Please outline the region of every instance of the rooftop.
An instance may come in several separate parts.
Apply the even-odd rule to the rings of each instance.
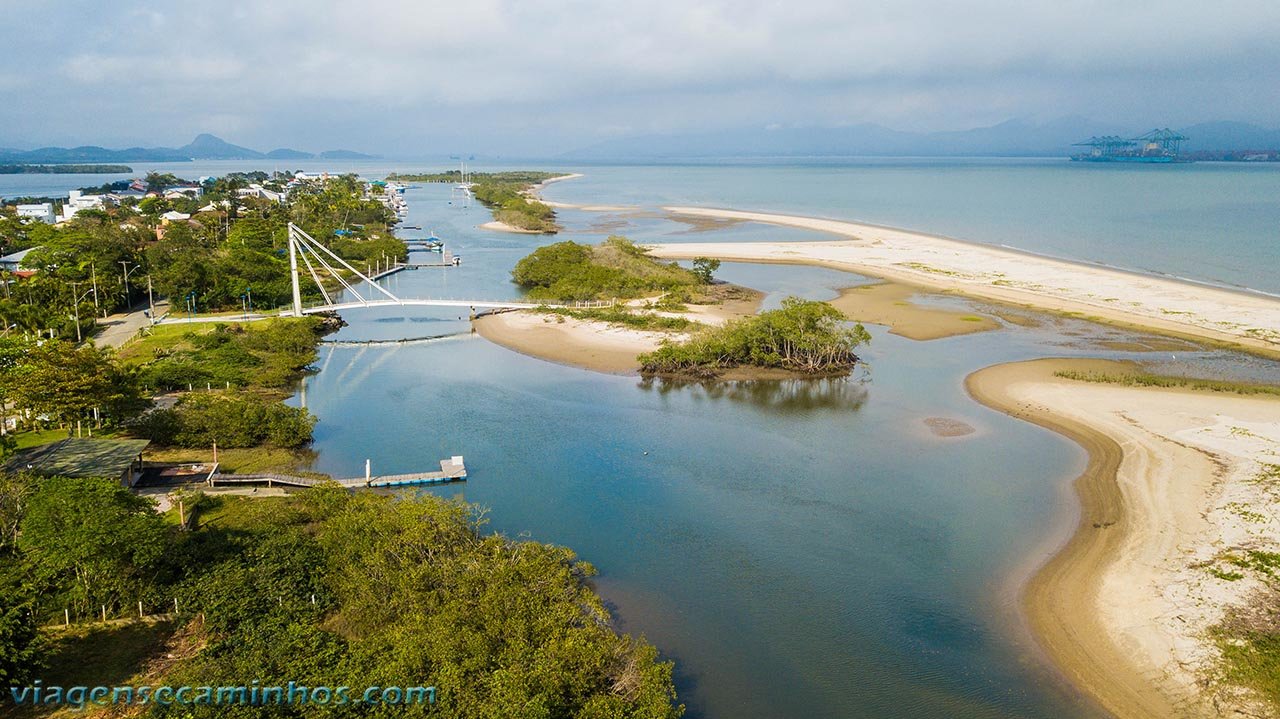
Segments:
[[[87,439],[70,438],[17,452],[4,467],[9,472],[29,471],[42,476],[61,476],[79,478],[99,477],[116,478],[125,472],[149,444],[149,440],[137,439]]]

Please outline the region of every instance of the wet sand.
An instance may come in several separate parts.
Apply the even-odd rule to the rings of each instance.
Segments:
[[[1001,324],[989,316],[926,306],[911,301],[919,292],[915,288],[902,284],[886,282],[843,289],[839,297],[828,302],[854,321],[890,326],[890,333],[916,340],[929,340],[999,329]]]
[[[1208,684],[1218,653],[1204,632],[1222,619],[1227,608],[1247,601],[1253,586],[1213,578],[1203,566],[1240,541],[1255,546],[1280,546],[1280,522],[1249,526],[1237,509],[1245,505],[1266,516],[1275,516],[1278,500],[1251,478],[1262,460],[1280,448],[1280,400],[1220,393],[1131,387],[1074,381],[1053,376],[1054,370],[1132,371],[1133,365],[1102,360],[1030,360],[995,366],[974,373],[965,380],[970,394],[981,403],[1064,434],[1088,451],[1088,465],[1074,484],[1080,503],[1080,520],[1073,536],[1031,579],[1022,595],[1029,623],[1040,643],[1067,678],[1118,717],[1233,716],[1234,709],[1259,710],[1232,688]]]

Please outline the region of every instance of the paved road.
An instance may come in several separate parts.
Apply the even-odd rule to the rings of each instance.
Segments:
[[[92,338],[97,346],[118,348],[143,328],[151,323],[144,308],[132,312],[113,315],[98,321],[99,330]],[[156,303],[156,312],[159,317],[168,312],[168,302],[163,301]]]

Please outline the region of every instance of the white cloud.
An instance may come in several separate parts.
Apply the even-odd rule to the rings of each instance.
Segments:
[[[41,114],[76,116],[75,103],[90,103],[138,124],[140,107],[198,131],[215,115],[243,116],[242,127],[267,132],[304,108],[318,135],[382,114],[387,128],[444,127],[462,117],[473,135],[510,125],[509,113],[521,115],[530,131],[571,137],[621,127],[655,130],[735,124],[880,122],[959,127],[1015,115],[1146,112],[1280,121],[1280,43],[1280,3],[1249,0],[1223,3],[1062,1],[822,0],[651,0],[627,3],[574,0],[472,0],[463,4],[396,0],[368,4],[294,1],[199,4],[60,4],[30,8],[22,17],[42,28],[57,27],[56,40],[33,28],[0,28],[0,42],[11,48],[10,76],[58,68],[59,89],[0,112],[0,119],[35,130],[48,122]]]

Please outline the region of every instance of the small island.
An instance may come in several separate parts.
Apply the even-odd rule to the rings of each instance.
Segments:
[[[130,166],[117,164],[0,164],[0,174],[10,175],[15,174],[125,174],[134,172]]]
[[[660,261],[624,237],[615,236],[594,247],[567,241],[539,248],[516,264],[511,277],[534,299],[549,303],[536,310],[486,315],[476,320],[476,331],[492,341],[533,356],[600,371],[697,380],[840,376],[849,373],[859,361],[855,349],[871,339],[862,325],[848,325],[842,312],[825,303],[787,297],[781,308],[757,314],[763,296],[756,291],[714,280],[719,261],[698,257],[691,268]]]

